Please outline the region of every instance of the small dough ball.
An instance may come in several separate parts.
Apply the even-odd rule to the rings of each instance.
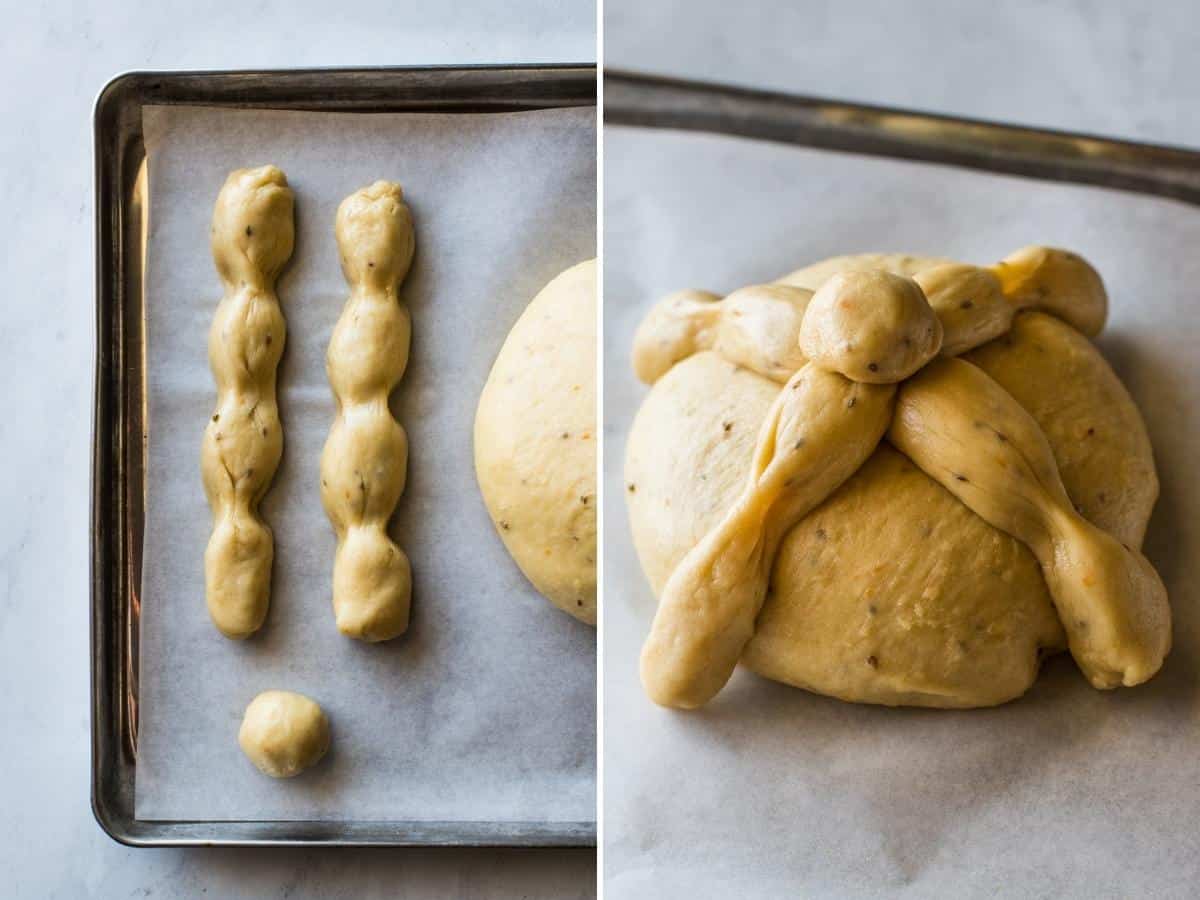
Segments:
[[[844,272],[832,277],[814,294],[808,306],[800,331],[800,348],[809,360],[824,369],[841,373],[853,381],[879,384],[895,383],[915,373],[939,352],[943,335],[942,327],[919,286],[910,278],[881,271]]]
[[[242,750],[261,772],[275,778],[290,778],[319,762],[329,748],[331,737],[329,722],[320,706],[308,697],[290,691],[268,690],[257,695],[246,708],[238,738]]]
[[[597,344],[596,263],[593,259],[570,268],[553,280],[534,298],[510,331],[483,389],[475,419],[474,440],[476,473],[488,511],[506,548],[534,587],[556,606],[590,625],[596,622],[596,531],[597,473],[595,376]]]

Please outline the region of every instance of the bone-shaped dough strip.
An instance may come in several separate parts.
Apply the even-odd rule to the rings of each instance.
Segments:
[[[1137,685],[1155,675],[1171,645],[1171,622],[1165,587],[1148,561],[1078,515],[1067,496],[1047,440],[1034,419],[982,370],[960,359],[937,360],[901,386],[888,440],[987,522],[1026,543],[1037,558],[1068,637],[1071,652],[1089,681],[1097,688]]]
[[[719,524],[679,563],[666,585],[641,658],[641,678],[647,694],[660,705],[696,708],[712,698],[726,683],[751,635],[766,593],[771,568],[779,543],[791,527],[850,477],[873,452],[890,421],[895,385],[857,384],[839,374],[808,364],[787,383],[770,409],[760,431],[747,487]]]
[[[634,374],[645,383],[652,384],[678,362],[700,351],[714,350],[730,361],[783,383],[807,361],[797,346],[797,336],[812,292],[792,286],[767,284],[742,288],[723,298],[706,291],[684,290],[667,296],[657,303],[638,328],[633,343]]]
[[[935,266],[914,275],[943,326],[942,356],[957,356],[1009,331],[1014,315],[1025,309],[1037,309],[1052,314],[1092,337],[1103,328],[1108,300],[1100,275],[1081,257],[1066,250],[1033,245],[1014,252],[995,265],[983,267],[955,263]],[[706,291],[686,290],[671,294],[656,304],[638,328],[633,347],[634,370],[640,380],[651,385],[679,361],[704,350],[714,350],[730,361],[775,381],[784,382],[808,360],[796,344],[812,292],[790,285],[770,284],[742,288],[723,299]]]
[[[211,249],[224,289],[209,332],[208,357],[217,389],[217,403],[203,436],[200,471],[215,525],[205,553],[206,603],[214,625],[229,638],[246,638],[261,626],[269,608],[273,545],[272,531],[258,515],[258,507],[270,484],[282,454],[282,435],[275,395],[276,371],[285,343],[286,325],[275,292],[275,279],[291,255],[294,241],[293,196],[283,172],[273,166],[231,172],[219,194],[212,219]]]
[[[410,560],[387,534],[387,525],[406,483],[407,440],[404,430],[389,412],[388,397],[405,372],[412,330],[409,314],[396,293],[408,271],[415,248],[411,214],[398,184],[380,181],[345,198],[337,212],[335,228],[343,272],[352,292],[336,325],[327,351],[326,370],[339,408],[321,457],[321,497],[338,538],[333,577],[333,606],[338,629],[346,635],[368,641],[382,641],[401,635],[408,626],[411,589]]]

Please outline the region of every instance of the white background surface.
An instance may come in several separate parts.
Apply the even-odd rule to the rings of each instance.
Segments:
[[[87,510],[93,328],[90,106],[97,89],[116,71],[141,67],[158,68],[586,60],[594,56],[591,9],[548,0],[340,3],[270,0],[259,3],[115,2],[5,3],[0,34],[0,194],[6,214],[0,225],[0,258],[6,289],[0,321],[0,462],[0,685],[0,788],[7,803],[0,829],[0,892],[12,897],[428,897],[586,897],[591,865],[588,853],[133,851],[115,845],[95,826],[88,808]],[[788,89],[1199,145],[1200,21],[1191,0],[1121,4],[1100,2],[910,3],[852,0],[777,4],[773,14],[743,4],[725,19],[703,17],[700,3],[609,0],[607,51],[612,64]]]
[[[91,107],[94,95],[113,74],[126,69],[466,62],[589,61],[595,59],[594,6],[587,2],[508,0],[504,3],[306,2],[114,2],[0,3],[0,198],[9,214],[0,219],[0,258],[5,279],[0,353],[0,461],[0,751],[0,898],[346,897],[577,898],[592,896],[594,880],[591,852],[130,850],[116,845],[95,825],[89,807],[88,646],[88,506],[93,345]]]

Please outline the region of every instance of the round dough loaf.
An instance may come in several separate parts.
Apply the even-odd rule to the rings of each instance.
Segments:
[[[553,280],[533,299],[509,333],[483,389],[475,419],[474,442],[476,472],[485,503],[500,536],[514,560],[540,593],[561,609],[588,624],[596,623],[596,417],[595,400],[596,332],[596,263],[593,259],[570,268]]]
[[[268,690],[257,695],[246,708],[238,737],[242,750],[261,772],[274,778],[290,778],[318,763],[330,747],[331,735],[329,722],[320,706],[308,697],[290,691]]]
[[[849,701],[951,708],[995,705],[1022,695],[1035,680],[1042,657],[1065,648],[1065,637],[1036,560],[1024,545],[987,524],[886,443],[881,445],[869,461],[821,506],[788,533],[776,558],[769,593],[741,662],[766,677]],[[635,418],[626,447],[626,495],[635,546],[656,595],[678,562],[717,522],[744,486],[760,424],[780,386],[707,351],[681,362],[655,384]],[[1084,515],[1132,546],[1139,545],[1158,489],[1148,439],[1136,407],[1094,346],[1068,325],[1040,313],[1019,314],[1012,332],[972,352],[967,358],[987,371],[1031,413],[1046,434],[1070,496]],[[795,283],[813,290],[843,265],[857,271],[865,259],[903,275],[943,261],[872,255],[840,258],[793,273]]]

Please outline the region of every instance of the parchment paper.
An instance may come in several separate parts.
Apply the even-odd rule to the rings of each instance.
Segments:
[[[592,820],[595,808],[595,633],[538,596],[507,555],[488,518],[473,475],[472,422],[480,391],[505,335],[533,295],[561,269],[595,255],[595,109],[490,115],[368,115],[156,108],[145,111],[151,202],[148,288],[149,456],[143,589],[141,711],[135,814],[144,819],[253,819]],[[392,531],[412,560],[415,584],[410,630],[396,641],[366,646],[336,632],[329,600],[334,537],[319,498],[318,459],[335,411],[323,367],[327,342],[347,296],[332,231],[336,206],[347,194],[381,177],[401,182],[416,223],[417,255],[402,291],[413,317],[412,357],[392,404],[409,437],[408,483]],[[281,166],[296,194],[297,247],[278,287],[289,333],[278,380],[285,443],[283,461],[262,509],[276,539],[271,612],[262,632],[246,642],[227,641],[210,624],[205,607],[202,559],[211,525],[199,474],[199,443],[216,394],[206,357],[207,332],[221,291],[208,248],[212,206],[229,169],[268,162]],[[265,779],[242,755],[235,740],[243,708],[258,691],[269,688],[295,689],[319,700],[331,718],[335,740],[328,760],[295,780]]]
[[[1200,373],[1196,351],[1200,328],[1200,209],[1132,195],[719,137],[610,127],[605,136],[605,570],[604,639],[605,879],[609,898],[948,897],[1194,897],[1200,868],[1200,750],[1196,682],[1200,588],[1200,491],[1195,473],[1200,451]],[[627,428],[646,390],[631,374],[630,347],[634,328],[653,300],[671,290],[694,286],[723,292],[768,279],[829,255],[867,251],[908,251],[990,262],[1027,243],[1059,244],[1080,251],[1098,266],[1112,295],[1112,316],[1099,344],[1134,396],[1147,422],[1163,487],[1144,550],[1169,586],[1176,644],[1162,672],[1146,686],[1106,693],[1091,690],[1066,656],[1053,661],[1027,696],[999,709],[958,712],[899,710],[845,704],[739,672],[716,701],[700,712],[682,713],[655,708],[639,689],[636,660],[655,605],[631,544],[621,476]]]

